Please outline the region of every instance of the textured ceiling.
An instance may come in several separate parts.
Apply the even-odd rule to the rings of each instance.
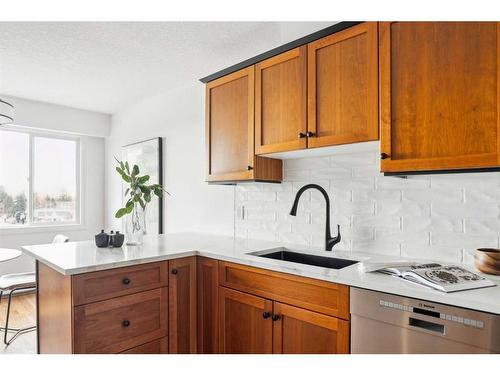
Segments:
[[[138,100],[187,84],[192,81],[291,40],[334,23],[313,22],[114,22],[0,22],[0,93],[25,98],[107,113],[114,113]]]

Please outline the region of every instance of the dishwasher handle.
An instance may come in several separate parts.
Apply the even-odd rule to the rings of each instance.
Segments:
[[[444,335],[445,333],[445,326],[442,324],[440,324],[423,320],[411,317],[409,317],[409,320],[408,325],[412,327],[415,327],[429,331],[437,333]]]

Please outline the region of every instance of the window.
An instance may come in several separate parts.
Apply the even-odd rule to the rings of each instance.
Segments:
[[[75,138],[38,134],[7,129],[0,129],[0,227],[18,227],[42,225],[54,225],[75,224],[79,223],[79,141]]]

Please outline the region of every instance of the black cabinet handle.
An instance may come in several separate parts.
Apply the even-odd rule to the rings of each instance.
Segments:
[[[273,314],[272,316],[272,320],[275,321],[276,321],[280,319],[280,315],[276,314]]]
[[[385,153],[381,153],[380,156],[382,160],[385,159],[389,158],[390,156],[389,154]]]
[[[177,275],[178,274],[178,270],[176,269],[172,269],[171,272],[173,275]]]
[[[124,327],[128,327],[130,326],[130,322],[129,320],[125,320],[122,322],[122,326]]]
[[[263,315],[263,319],[268,319],[271,315],[271,313],[269,312],[263,312],[262,317]]]
[[[313,132],[309,131],[306,133],[307,138],[308,137],[313,137],[315,134]]]
[[[299,139],[307,137],[306,136],[306,134],[302,133],[301,131],[298,135],[298,137]]]
[[[252,166],[248,165],[247,168],[248,172],[249,171],[254,169]]]
[[[122,283],[126,285],[130,284],[130,279],[126,277],[124,279],[123,277]]]

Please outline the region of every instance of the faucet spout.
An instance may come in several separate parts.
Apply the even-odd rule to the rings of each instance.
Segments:
[[[330,224],[330,200],[328,194],[324,188],[319,185],[315,184],[308,184],[300,188],[295,197],[290,213],[291,216],[296,216],[297,212],[298,203],[301,196],[306,190],[311,189],[315,189],[321,192],[325,199],[326,203],[326,218],[325,241],[325,251],[331,251],[334,245],[341,241],[340,229],[340,225],[337,225],[337,231],[338,233],[336,237],[331,237]]]

